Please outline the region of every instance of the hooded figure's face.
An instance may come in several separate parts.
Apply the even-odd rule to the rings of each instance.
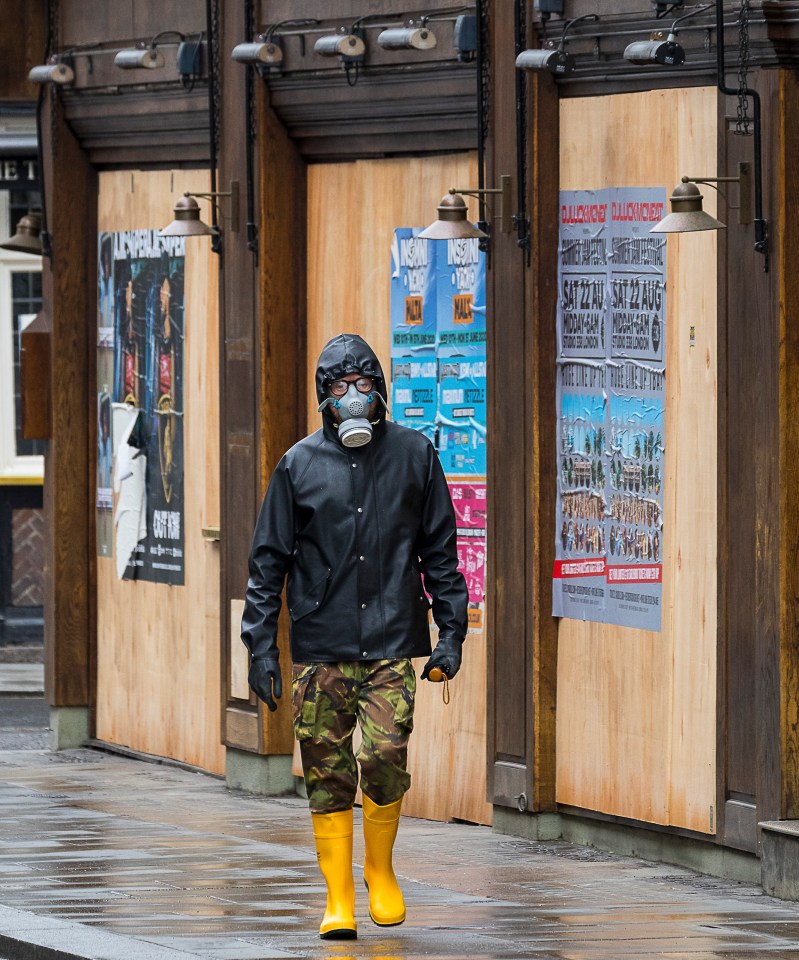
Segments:
[[[316,373],[317,397],[327,423],[335,429],[342,444],[346,446],[360,446],[372,440],[373,425],[382,418],[382,412],[386,407],[386,390],[382,369],[376,356],[369,346],[359,336],[344,334],[331,339],[322,351]]]

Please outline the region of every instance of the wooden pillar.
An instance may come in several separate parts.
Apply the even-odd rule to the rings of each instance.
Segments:
[[[529,221],[529,250],[519,245],[517,232],[505,233],[495,218],[491,228],[489,338],[491,384],[489,421],[490,457],[488,489],[490,498],[489,549],[489,800],[496,804],[537,812],[552,809],[555,802],[555,722],[557,625],[552,616],[551,581],[554,557],[554,506],[557,482],[552,467],[555,444],[555,323],[558,225],[558,94],[551,76],[523,77],[526,104],[517,131],[514,4],[490,4],[490,124],[487,148],[487,185],[494,186],[501,174],[512,174],[515,209],[518,215],[517,185],[521,177],[526,181],[526,217]],[[517,165],[517,136],[521,136],[523,165]],[[528,15],[526,36],[533,44]]]
[[[47,701],[54,707],[89,707],[91,699],[95,619],[94,475],[96,466],[96,444],[92,432],[96,371],[96,223],[97,177],[65,121],[58,93],[50,87],[45,92],[42,117],[43,161],[48,229],[52,239],[52,258],[43,262],[43,306],[51,334],[51,363],[52,433],[45,458],[44,502],[47,527],[45,593],[45,680]]]
[[[796,472],[799,461],[799,291],[799,276],[796,259],[799,248],[799,218],[795,215],[799,201],[799,79],[795,70],[780,70],[778,100],[779,106],[778,147],[775,151],[778,202],[775,206],[772,245],[772,256],[779,279],[778,293],[780,413],[780,585],[781,607],[780,640],[780,711],[779,728],[781,781],[780,792],[780,818],[799,819],[799,500],[796,494]]]
[[[239,231],[235,234],[225,224],[222,255],[220,346],[221,383],[222,483],[221,487],[223,696],[225,743],[234,748],[267,755],[291,755],[290,661],[285,620],[281,620],[280,644],[285,693],[276,713],[272,714],[251,696],[248,702],[232,694],[230,658],[241,655],[237,640],[241,603],[246,589],[248,556],[255,522],[271,471],[284,453],[304,432],[305,416],[305,164],[268,105],[265,85],[253,68],[232,61],[226,52],[246,37],[245,4],[221,3],[220,53],[221,123],[218,190],[228,190],[230,180],[239,180]],[[257,250],[249,248],[247,232],[247,174],[248,74],[252,83],[255,136],[252,160],[254,221],[258,227]]]
[[[271,473],[287,449],[306,434],[306,300],[307,195],[306,164],[278,118],[266,102],[266,88],[260,88],[261,145],[259,151],[259,176],[262,198],[260,210],[261,252],[260,290],[261,294],[259,424],[261,494],[265,492]],[[289,700],[290,684],[285,697],[276,714],[262,716],[264,753],[288,754],[294,749]],[[291,660],[289,651],[288,624],[285,608],[281,615],[279,643],[284,675],[289,676]]]
[[[239,181],[238,231],[233,232],[230,221],[223,221],[220,292],[220,328],[221,534],[221,588],[223,737],[227,745],[260,753],[261,749],[258,708],[253,698],[232,702],[230,681],[231,658],[240,652],[235,645],[240,613],[231,611],[231,602],[244,597],[247,580],[247,562],[260,492],[257,431],[258,339],[258,295],[256,254],[247,247],[247,175],[246,154],[248,111],[246,82],[248,68],[231,60],[228,51],[246,38],[245,4],[220,2],[218,31],[219,145],[217,190],[227,191],[231,181]],[[222,201],[222,210],[228,209],[229,201]]]
[[[558,621],[552,616],[552,577],[555,555],[554,517],[557,492],[555,462],[556,438],[555,384],[556,380],[556,315],[559,205],[559,98],[553,77],[538,72],[530,81],[528,198],[531,224],[531,263],[525,274],[525,325],[528,362],[526,395],[531,398],[526,428],[531,444],[527,495],[532,515],[528,548],[531,565],[531,600],[533,736],[533,809],[538,811],[555,809],[555,754]]]

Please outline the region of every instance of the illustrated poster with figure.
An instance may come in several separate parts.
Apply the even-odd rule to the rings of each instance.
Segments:
[[[558,484],[553,605],[554,615],[658,631],[661,627],[665,419],[665,239],[648,231],[665,213],[665,192],[659,188],[617,189],[561,193],[558,283],[557,460]]]
[[[115,410],[123,414],[129,429],[113,438],[115,463],[131,463],[131,468],[116,473],[115,552],[120,545],[120,529],[141,531],[127,558],[116,558],[124,578],[183,585],[185,576],[184,545],[183,369],[184,357],[184,237],[159,237],[156,230],[135,230],[101,234],[99,268],[102,324],[108,330],[114,359],[104,374]],[[131,484],[143,459],[145,463],[143,496],[131,495],[126,486]],[[121,460],[118,445],[124,436],[127,447]],[[111,277],[104,261],[111,249]],[[141,518],[130,518],[131,511],[140,511]]]

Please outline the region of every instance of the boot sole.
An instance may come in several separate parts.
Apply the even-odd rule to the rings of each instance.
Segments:
[[[352,940],[357,939],[357,931],[349,929],[344,928],[327,931],[319,934],[321,939],[330,940]]]

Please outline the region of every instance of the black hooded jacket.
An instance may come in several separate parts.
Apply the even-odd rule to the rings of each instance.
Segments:
[[[455,517],[445,477],[433,445],[422,434],[381,418],[373,427],[373,439],[363,447],[347,448],[341,444],[332,410],[324,410],[322,428],[290,448],[274,470],[257,523],[249,563],[249,574],[241,637],[254,657],[277,659],[276,632],[284,581],[287,575],[287,599],[291,623],[291,655],[294,662],[328,662],[404,658],[430,655],[428,601],[422,583],[432,598],[433,615],[442,636],[464,640],[467,628],[467,587],[458,567]],[[376,379],[379,393],[386,400],[385,378],[375,353],[360,337],[346,334],[334,338],[322,350],[315,379],[320,404],[328,395],[327,384],[357,370]]]

